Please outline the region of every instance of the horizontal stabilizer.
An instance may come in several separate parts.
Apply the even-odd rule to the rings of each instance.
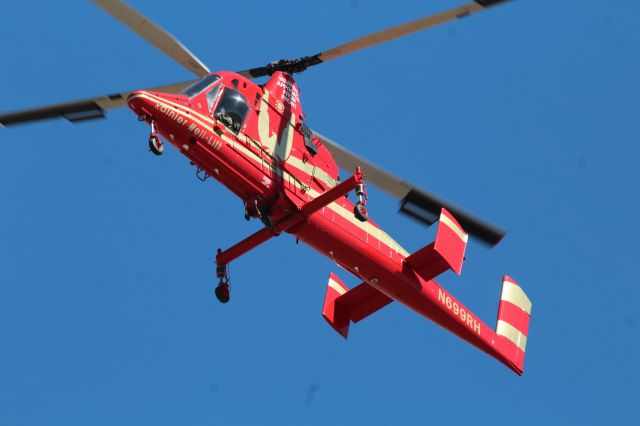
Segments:
[[[428,281],[434,278],[449,269],[453,270],[456,274],[460,275],[464,257],[468,236],[453,216],[446,209],[442,209],[440,215],[436,237],[434,242],[412,254],[405,259],[405,263],[424,279]]]
[[[392,302],[392,299],[368,284],[363,283],[350,290],[346,286],[336,275],[332,273],[329,279],[323,309],[323,316],[336,331],[346,339],[348,336],[350,322],[358,322]]]
[[[513,363],[516,371],[522,375],[532,303],[519,285],[510,277],[504,275],[500,302],[499,306],[496,330],[496,334],[503,337],[508,343],[510,350],[507,355],[511,363]]]

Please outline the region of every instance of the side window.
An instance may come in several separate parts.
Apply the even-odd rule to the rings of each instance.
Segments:
[[[214,104],[217,95],[220,89],[221,85],[220,84],[210,89],[206,94],[206,98],[208,107],[208,111],[212,113],[213,104]]]
[[[313,142],[313,133],[310,128],[303,123],[301,123],[300,128],[300,132],[303,133],[305,146],[312,155],[316,155],[318,152],[318,148]]]
[[[235,133],[239,132],[246,117],[249,107],[245,97],[239,91],[229,88],[225,88],[221,98],[216,108],[214,117],[223,123],[227,127]]]

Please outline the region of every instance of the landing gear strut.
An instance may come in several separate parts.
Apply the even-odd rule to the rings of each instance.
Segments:
[[[150,122],[151,130],[149,138],[149,148],[152,153],[158,156],[164,152],[164,146],[162,142],[157,135],[157,131],[154,120]]]
[[[230,292],[229,277],[227,265],[223,264],[216,264],[216,274],[219,280],[219,282],[215,290],[215,294],[217,298],[220,302],[224,304],[230,301]],[[220,254],[222,250],[218,249],[218,254]]]

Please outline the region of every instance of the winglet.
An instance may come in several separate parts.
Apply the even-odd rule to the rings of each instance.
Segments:
[[[346,286],[335,274],[331,273],[329,279],[326,292],[322,315],[335,330],[347,340],[349,330],[350,320],[348,311],[341,305],[335,303],[336,299],[345,294],[349,290]]]
[[[521,375],[523,372],[524,361],[532,303],[519,285],[513,279],[508,276],[504,276],[500,302],[499,306],[496,330],[496,334],[504,338],[509,349],[508,358],[513,365],[516,372]]]
[[[434,242],[407,257],[405,261],[413,270],[426,280],[430,280],[449,269],[453,270],[456,274],[460,275],[467,243],[468,239],[468,235],[452,215],[444,207],[441,211],[436,237]]]
[[[468,234],[463,230],[461,226],[452,215],[444,207],[441,211],[440,220],[437,231],[434,249],[438,252],[456,274],[460,275],[467,243],[468,241]]]
[[[346,286],[336,275],[332,273],[329,278],[323,309],[323,316],[332,327],[341,335],[346,339],[349,332],[349,326],[351,322],[356,323],[360,321],[391,303],[392,299],[372,286],[365,282],[349,290]]]

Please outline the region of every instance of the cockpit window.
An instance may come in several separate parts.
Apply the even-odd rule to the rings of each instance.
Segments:
[[[219,84],[211,88],[206,94],[206,98],[209,112],[212,113],[213,104],[214,104],[216,98],[219,91],[222,86],[223,85]]]
[[[203,91],[221,78],[217,75],[208,75],[184,89],[180,93],[185,95],[190,98],[192,98],[203,92]]]
[[[238,91],[230,88],[225,88],[224,92],[217,106],[214,116],[235,133],[238,133],[241,128],[248,111],[249,107],[245,97]]]

